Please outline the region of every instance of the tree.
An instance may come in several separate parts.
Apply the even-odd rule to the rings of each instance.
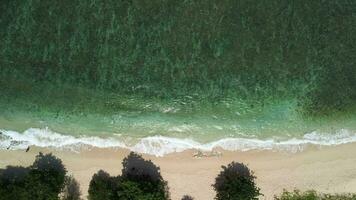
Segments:
[[[35,161],[34,162],[30,168],[30,174],[34,174],[38,175],[41,180],[44,184],[46,184],[51,187],[51,191],[52,190],[58,194],[59,194],[64,187],[65,180],[67,171],[63,164],[61,160],[50,153],[51,154],[44,154],[40,152],[36,157]]]
[[[181,200],[194,200],[194,198],[188,195],[184,195]]]
[[[119,189],[118,194],[122,196],[122,195],[126,196],[128,192],[136,191],[135,194],[140,194],[136,199],[143,199],[162,200],[169,199],[169,195],[167,183],[163,178],[160,173],[160,168],[155,165],[152,161],[143,159],[141,155],[131,152],[122,162],[123,166],[121,178],[119,184]]]
[[[63,189],[66,175],[66,170],[60,159],[56,157],[51,154],[44,154],[40,153],[36,157],[34,162],[31,166],[26,168],[22,167],[17,167],[9,166],[5,169],[0,171],[0,200],[8,200],[12,199],[21,200],[59,200],[59,195],[62,190]]]
[[[356,194],[327,194],[317,193],[316,191],[312,190],[305,191],[303,192],[299,190],[295,189],[294,191],[290,192],[286,190],[283,190],[282,194],[279,195],[274,197],[275,200],[355,200],[356,198]]]
[[[25,180],[28,174],[29,170],[30,169],[22,167],[14,166],[7,166],[5,170],[0,170],[0,200],[10,200],[8,199],[24,200],[28,199],[29,195],[28,197],[25,186]]]
[[[76,179],[72,176],[68,176],[66,177],[65,186],[62,195],[63,195],[62,200],[81,200],[81,196],[80,185]]]
[[[55,200],[59,199],[59,195],[64,187],[65,179],[67,170],[65,168],[60,159],[56,157],[51,154],[44,154],[40,152],[37,156],[32,166],[30,166],[30,170],[29,175],[27,179],[26,185],[29,189],[28,191],[32,199],[40,200],[44,199],[49,200]]]
[[[160,173],[160,168],[155,165],[152,161],[143,159],[142,156],[137,154],[133,152],[132,152],[123,160],[122,164],[123,166],[122,173],[122,177],[125,178],[132,180],[142,181],[143,180],[156,182],[154,181],[164,182],[164,181]]]
[[[111,176],[106,172],[102,170],[100,170],[95,174],[94,174],[90,182],[89,186],[88,195],[89,193],[88,199],[91,200],[109,200],[113,199],[115,191],[114,184],[115,182]]]
[[[260,190],[255,184],[254,180],[256,178],[247,166],[242,163],[233,162],[226,166],[222,166],[223,169],[217,177],[216,176],[215,184],[212,185],[217,193],[215,199],[218,200],[257,200],[259,195],[261,195]]]
[[[112,177],[107,173],[101,170],[98,173],[94,174],[89,187],[89,200],[169,200],[169,195],[167,183],[162,177],[160,173],[160,169],[150,161],[144,159],[138,154],[131,152],[123,161],[122,176]]]

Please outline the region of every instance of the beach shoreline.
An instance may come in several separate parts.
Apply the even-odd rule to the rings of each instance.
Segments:
[[[151,160],[160,167],[163,176],[168,182],[172,199],[179,200],[183,195],[187,194],[192,196],[199,200],[204,200],[213,199],[215,194],[211,185],[221,168],[221,165],[225,165],[233,161],[246,163],[254,172],[257,178],[256,182],[264,196],[260,199],[273,199],[273,196],[281,193],[283,189],[292,190],[296,188],[303,190],[313,189],[319,192],[334,193],[343,193],[356,192],[356,143],[350,143],[341,145],[326,147],[310,147],[301,152],[293,153],[283,151],[261,150],[253,150],[244,152],[240,151],[229,151],[217,150],[216,153],[199,154],[197,150],[189,150],[179,153],[173,153],[160,157],[144,154],[143,157]],[[28,153],[23,150],[0,150],[0,169],[8,165],[16,165],[27,166],[31,164],[39,151],[46,153],[51,152],[62,160],[70,175],[71,174],[79,181],[84,198],[86,199],[89,183],[93,174],[102,169],[115,176],[121,174],[121,163],[123,159],[130,151],[126,149],[112,148],[94,148],[84,149],[77,152],[48,148],[32,147]]]

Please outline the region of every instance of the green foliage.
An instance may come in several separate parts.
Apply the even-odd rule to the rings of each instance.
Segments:
[[[30,166],[30,177],[36,182],[37,180],[39,184],[44,186],[49,189],[49,193],[57,194],[58,195],[62,190],[64,188],[66,175],[67,171],[59,158],[56,157],[51,154],[44,154],[40,152],[39,155],[37,155],[35,160],[32,166]],[[35,191],[36,189],[32,190]],[[41,193],[43,192],[42,190]]]
[[[227,166],[222,166],[223,170],[220,173],[216,178],[215,183],[213,186],[216,192],[215,200],[257,200],[259,195],[261,195],[260,190],[255,184],[255,178],[256,178],[247,166],[241,163],[232,162]]]
[[[355,65],[356,21],[356,2],[344,0],[338,1],[311,1],[305,0],[290,2],[278,0],[263,0],[252,3],[243,0],[185,1],[147,0],[108,0],[64,0],[55,2],[40,0],[27,1],[13,0],[2,3],[0,7],[0,58],[0,78],[27,81],[31,84],[71,85],[111,91],[122,94],[136,94],[166,98],[172,98],[196,93],[214,100],[229,96],[241,98],[254,98],[264,101],[272,97],[285,98],[298,98],[301,110],[307,113],[322,114],[335,110],[345,110],[347,106],[356,104],[356,75]],[[327,98],[329,93],[333,93],[333,97]]]
[[[6,169],[1,169],[0,172],[0,200],[8,200],[15,199],[22,200],[29,199],[29,196],[27,192],[26,183],[26,178],[28,175],[29,169],[27,168],[21,167],[7,166]]]
[[[131,153],[125,158],[124,159],[122,163],[123,167],[122,172],[122,177],[131,180],[143,181],[160,182],[164,182],[164,181],[160,173],[160,168],[156,166],[153,162],[149,160],[145,160],[142,156],[133,152],[129,152]]]
[[[68,176],[66,177],[65,186],[62,193],[62,200],[81,200],[81,196],[80,185],[77,180],[73,177],[72,176]]]
[[[184,195],[181,200],[194,200],[194,198],[188,195]]]
[[[136,200],[145,199],[160,200],[169,199],[169,196],[167,182],[163,178],[160,173],[160,168],[155,165],[152,161],[143,159],[142,156],[137,154],[133,152],[129,152],[131,153],[122,161],[123,166],[122,173],[118,186],[118,191],[117,193],[120,199],[138,199]]]
[[[94,174],[89,187],[89,200],[165,200],[169,199],[169,195],[168,191],[167,182],[163,180],[158,167],[150,161],[145,160],[139,155],[132,152],[123,160],[123,166],[122,175],[117,177],[112,177],[107,173],[101,170],[98,173]]]
[[[7,168],[1,171],[0,175],[0,199],[3,200],[17,199],[18,200],[26,200],[30,199],[35,200],[59,200],[59,195],[63,188],[65,184],[65,178],[66,170],[62,163],[60,159],[57,158],[51,154],[44,154],[40,153],[36,157],[36,159],[33,164],[29,168],[7,166]]]
[[[95,174],[94,174],[90,182],[89,186],[88,195],[88,199],[91,200],[112,200],[114,199],[116,182],[114,177],[110,177],[110,175],[102,170],[100,170]]]
[[[139,180],[132,180],[125,178],[123,178],[118,181],[117,190],[117,199],[120,200],[130,199],[131,200],[164,200],[168,199],[168,197],[165,186],[162,183],[149,181]]]
[[[285,190],[284,190],[282,194],[279,197],[275,196],[275,200],[318,200],[318,195],[315,191],[311,191],[301,192],[298,190],[292,191],[294,192],[289,192]]]
[[[315,191],[313,190],[302,192],[298,190],[294,190],[293,192],[289,192],[285,190],[284,190],[282,194],[279,196],[275,196],[274,200],[355,200],[356,198],[356,194],[319,194]]]

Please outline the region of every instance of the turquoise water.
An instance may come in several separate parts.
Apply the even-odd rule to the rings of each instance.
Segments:
[[[300,150],[309,145],[333,145],[353,142],[356,138],[355,132],[356,128],[356,116],[351,112],[347,113],[343,112],[323,117],[307,117],[299,113],[296,108],[296,102],[290,101],[278,101],[264,105],[256,104],[252,105],[245,102],[231,99],[222,100],[213,104],[196,101],[192,96],[184,99],[169,101],[164,101],[156,99],[143,99],[131,96],[122,96],[115,99],[116,103],[120,103],[119,107],[113,106],[112,98],[109,109],[99,111],[94,109],[100,107],[102,102],[97,99],[93,101],[93,113],[87,106],[80,103],[71,105],[43,106],[39,102],[35,103],[28,99],[23,101],[19,98],[15,101],[2,104],[0,119],[1,130],[6,135],[0,143],[4,149],[11,145],[11,141],[20,141],[10,148],[25,148],[29,145],[46,146],[60,148],[78,148],[83,146],[112,147],[119,147],[128,148],[142,152],[158,155],[194,148],[208,150],[219,148],[230,150],[271,149],[293,151]],[[56,100],[53,100],[52,104],[56,105]],[[79,109],[82,105],[86,109]],[[32,105],[26,105],[31,101]]]
[[[64,0],[55,2],[36,0],[31,1],[13,0],[0,4],[0,128],[4,134],[0,139],[0,148],[25,148],[29,145],[69,148],[82,146],[121,147],[158,155],[193,148],[208,150],[219,148],[231,150],[266,149],[283,149],[298,150],[310,145],[335,145],[355,141],[356,121],[356,25],[356,1],[306,1],[284,2],[277,0],[261,0],[252,4],[245,1],[228,0],[198,1],[172,1]]]

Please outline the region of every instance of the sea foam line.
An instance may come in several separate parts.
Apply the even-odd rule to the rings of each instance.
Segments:
[[[126,144],[122,139],[111,137],[105,138],[90,136],[84,136],[76,137],[69,135],[65,135],[52,131],[47,128],[43,129],[31,128],[21,133],[9,130],[0,130],[3,133],[0,136],[0,149],[25,149],[31,145],[43,147],[70,149],[74,150],[85,146],[103,148],[124,148],[139,152],[158,156],[162,156],[170,153],[179,152],[190,149],[195,149],[205,151],[211,151],[217,148],[232,151],[265,150],[283,150],[291,152],[295,152],[302,151],[307,145],[330,146],[356,142],[356,133],[346,129],[342,129],[334,134],[323,134],[315,131],[304,135],[301,139],[293,138],[287,140],[281,141],[274,139],[266,139],[266,140],[246,138],[226,138],[208,143],[200,143],[191,139],[183,139],[160,136],[156,136],[146,137],[133,144]]]

